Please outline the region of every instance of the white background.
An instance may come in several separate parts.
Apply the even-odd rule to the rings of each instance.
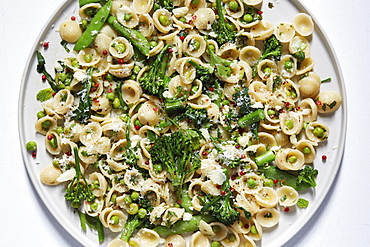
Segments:
[[[370,138],[369,124],[370,120],[369,102],[370,94],[369,68],[370,48],[370,1],[364,0],[346,1],[342,0],[301,0],[312,12],[326,33],[338,57],[346,85],[348,101],[348,124],[346,145],[342,164],[336,180],[326,198],[316,214],[296,236],[284,246],[370,246],[370,214],[368,209],[370,204],[369,194],[370,182],[369,142]],[[23,71],[31,49],[40,31],[51,15],[63,1],[59,0],[22,0],[14,1],[2,0],[0,11],[0,59],[1,111],[3,115],[0,125],[2,130],[0,154],[0,197],[0,236],[1,246],[79,246],[77,242],[56,222],[43,204],[32,186],[23,163],[20,148],[17,123],[18,97]]]

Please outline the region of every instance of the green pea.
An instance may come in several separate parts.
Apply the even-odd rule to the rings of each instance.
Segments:
[[[302,151],[304,155],[309,155],[311,153],[311,149],[307,146],[303,148]]]
[[[109,81],[113,81],[113,79],[114,79],[112,74],[108,73],[107,75],[106,73],[105,79]]]
[[[140,66],[136,65],[135,65],[133,69],[133,72],[134,74],[138,74],[140,72],[141,68]]]
[[[114,225],[120,224],[119,223],[119,217],[117,215],[113,215],[110,219],[110,223]]]
[[[123,43],[120,43],[116,44],[114,48],[120,53],[124,53],[126,51],[126,47]]]
[[[211,243],[211,247],[220,247],[221,245],[222,244],[218,241],[214,241]]]
[[[258,234],[258,233],[257,229],[255,225],[252,225],[250,229],[250,232],[253,234]]]
[[[284,62],[284,67],[287,71],[291,71],[291,70],[293,67],[293,62],[290,60],[288,60]]]
[[[191,90],[192,93],[196,93],[198,91],[199,87],[195,85],[194,85]]]
[[[26,149],[29,151],[35,151],[37,148],[37,143],[34,141],[30,141],[26,143]]]
[[[160,15],[159,17],[159,21],[161,25],[165,26],[169,25],[170,22],[167,16],[165,15]]]
[[[155,171],[155,172],[159,173],[163,171],[163,168],[161,164],[155,164],[153,167]]]
[[[286,128],[290,130],[291,129],[294,127],[294,122],[291,120],[289,119],[285,121],[284,124],[286,127]]]
[[[117,198],[117,194],[112,194],[111,199],[110,197],[110,202],[115,203]]]
[[[134,215],[138,213],[139,208],[138,204],[134,203],[131,203],[129,206],[128,210],[127,208],[127,213],[131,215]]]
[[[90,54],[85,54],[84,57],[84,61],[88,63],[92,61],[92,55]]]
[[[230,242],[234,242],[236,239],[236,238],[234,234],[230,234],[229,236],[228,234],[228,239]]]
[[[237,1],[233,1],[235,0],[229,2],[229,6],[230,10],[235,11],[237,11],[239,8],[239,3],[238,5]]]
[[[75,59],[73,59],[71,63],[72,67],[79,68],[79,62]]]
[[[265,67],[264,69],[264,73],[267,74],[271,74],[272,72],[271,68],[269,67]]]
[[[288,162],[291,163],[295,163],[297,160],[297,156],[293,155],[289,157],[288,158]]]
[[[222,105],[229,105],[230,103],[230,101],[225,99],[225,100],[222,101]]]
[[[147,210],[144,208],[140,208],[138,211],[138,217],[140,218],[144,218],[147,214]]]
[[[215,226],[212,226],[212,231],[217,234],[217,233],[221,231],[221,227],[217,225],[213,225]]]
[[[323,128],[319,127],[315,127],[313,131],[313,134],[319,138],[322,138],[324,135],[325,130]]]
[[[273,110],[271,109],[270,108],[267,112],[267,113],[269,116],[274,115],[277,113]]]
[[[39,111],[39,113],[38,111],[36,115],[37,117],[39,119],[46,116],[46,113],[43,111]]]
[[[90,209],[93,211],[97,210],[99,205],[97,202],[93,202],[95,203],[90,204]]]
[[[135,74],[131,74],[128,78],[130,80],[136,80],[136,76],[137,77]]]
[[[108,93],[107,92],[106,97],[109,101],[114,101],[115,98],[115,94],[113,93]]]
[[[234,24],[230,23],[231,22],[226,22],[225,24],[226,28],[230,31],[235,31],[235,27]]]
[[[58,75],[58,79],[63,82],[67,79],[67,77],[66,73],[61,73]]]
[[[53,135],[53,138],[49,140],[49,142],[51,146],[51,147],[56,148],[58,147],[56,146],[58,146],[56,137]]]
[[[130,21],[132,19],[132,15],[130,14],[125,14],[124,17],[125,22],[126,21]]]
[[[213,52],[215,52],[215,46],[211,44],[209,45],[209,49]]]
[[[59,83],[57,86],[58,89],[64,89],[65,87],[66,86],[62,83]]]
[[[136,119],[134,122],[135,127],[136,126],[141,126],[139,127],[143,126],[139,119]]]
[[[275,186],[274,185],[274,183],[272,179],[267,178],[267,179],[264,180],[264,186],[271,187]]]
[[[42,122],[41,126],[42,124],[42,128],[46,129],[50,128],[51,124],[51,121],[49,120],[45,120],[47,121]]]
[[[83,20],[82,19],[80,23],[82,27],[82,28],[86,28],[88,24],[88,21],[84,19]]]
[[[243,20],[248,23],[252,22],[253,20],[253,16],[250,14],[246,14],[243,16]]]
[[[158,44],[158,42],[154,40],[153,40],[149,42],[150,47],[153,48],[157,46]]]
[[[200,42],[196,40],[192,40],[191,45],[190,43],[191,49],[192,50],[198,50],[200,46]]]
[[[180,17],[179,20],[180,21],[184,23],[188,22],[187,21],[185,17]]]
[[[132,202],[132,200],[130,196],[125,196],[123,199],[124,203],[130,205]]]
[[[198,4],[200,0],[192,0],[191,3],[193,5],[197,5]]]
[[[64,132],[64,128],[60,126],[58,126],[55,130],[56,133],[61,134]]]
[[[119,98],[115,98],[113,102],[113,107],[117,109],[118,108],[121,106]]]
[[[247,181],[247,184],[249,188],[253,188],[252,189],[257,187],[257,183],[256,180],[255,180],[251,178],[250,177]]]
[[[136,201],[140,196],[141,195],[137,192],[135,191],[131,193],[131,199],[134,201]]]

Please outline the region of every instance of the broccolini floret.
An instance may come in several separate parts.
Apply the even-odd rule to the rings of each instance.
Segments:
[[[95,200],[95,196],[92,192],[90,184],[88,184],[82,172],[81,171],[79,159],[78,154],[78,150],[76,146],[73,150],[74,155],[75,159],[75,169],[76,173],[69,185],[64,196],[66,200],[71,202],[71,206],[74,208],[79,208],[81,205],[81,200],[85,200],[91,203]]]
[[[187,60],[187,63],[191,64],[196,70],[196,76],[195,78],[200,80],[202,83],[206,83],[214,80],[213,73],[214,71],[212,67],[205,67],[198,64],[192,60],[188,59],[190,60]]]
[[[232,62],[228,60],[222,58],[216,55],[215,53],[209,44],[207,42],[207,52],[210,58],[210,62],[211,66],[215,68],[215,74],[217,77],[225,79],[229,77],[230,76],[232,71],[231,70],[230,65]]]
[[[237,33],[234,29],[236,28],[232,24],[227,22],[225,16],[224,17],[223,7],[221,3],[221,0],[216,0],[216,8],[218,16],[219,17],[216,22],[213,23],[212,28],[215,32],[217,35],[216,39],[220,46],[225,43],[227,42],[234,41]]]
[[[166,75],[166,70],[169,57],[168,48],[171,47],[167,44],[157,56],[155,60],[148,71],[143,77],[138,80],[144,92],[157,97],[162,98],[164,97],[163,94],[166,89],[171,78]]]
[[[307,184],[312,187],[316,187],[316,178],[318,174],[318,170],[313,168],[314,167],[306,165],[303,169],[299,171],[297,178],[297,186]]]
[[[280,42],[276,37],[275,35],[272,35],[264,41],[264,49],[262,55],[260,59],[261,60],[268,58],[275,60],[280,60],[281,54],[281,50],[282,46]]]
[[[50,88],[46,88],[41,90],[36,94],[36,99],[41,102],[42,102],[46,101],[53,97],[54,91]]]
[[[201,212],[203,214],[209,214],[213,216],[216,220],[216,221],[224,224],[228,226],[232,225],[235,222],[239,219],[240,213],[234,205],[232,194],[230,188],[228,170],[224,169],[223,171],[226,176],[226,179],[222,186],[221,195],[214,197],[208,194],[204,196],[199,198],[203,205]]]

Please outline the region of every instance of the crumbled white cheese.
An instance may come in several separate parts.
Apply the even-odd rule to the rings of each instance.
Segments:
[[[185,212],[183,215],[183,220],[186,221],[190,221],[192,218],[192,214]]]

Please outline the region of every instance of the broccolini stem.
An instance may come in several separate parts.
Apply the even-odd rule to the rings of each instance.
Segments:
[[[246,115],[245,115],[238,120],[238,125],[242,128],[244,128],[254,123],[256,123],[264,119],[265,117],[264,111],[261,109],[259,109],[257,110]]]
[[[255,158],[255,160],[254,160],[257,166],[260,166],[273,161],[275,160],[275,155],[273,151],[271,150],[268,151],[261,155]]]

